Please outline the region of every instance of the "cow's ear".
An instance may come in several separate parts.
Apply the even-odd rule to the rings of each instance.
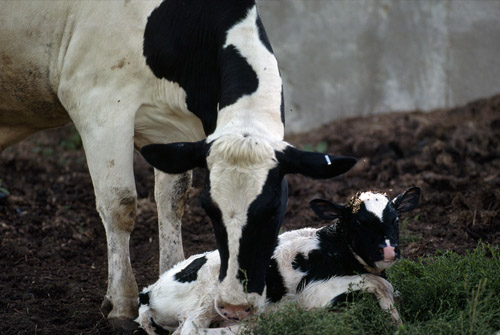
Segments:
[[[351,169],[356,164],[357,160],[352,157],[341,157],[319,153],[299,150],[291,146],[287,146],[283,151],[276,151],[276,156],[278,160],[281,171],[285,174],[294,173],[298,173],[308,177],[319,179],[325,179],[334,177],[344,173]]]
[[[392,201],[397,212],[399,213],[406,212],[412,210],[417,207],[420,197],[420,192],[421,194],[420,188],[416,187],[411,187],[403,193],[395,197]]]
[[[141,148],[140,152],[147,162],[157,169],[170,174],[177,174],[185,172],[197,167],[206,167],[206,159],[210,145],[204,141],[197,142],[184,142],[165,144],[153,144],[147,145]]]
[[[311,208],[315,213],[319,217],[325,220],[333,220],[338,218],[342,218],[344,215],[345,207],[328,201],[323,199],[313,199],[309,204]]]

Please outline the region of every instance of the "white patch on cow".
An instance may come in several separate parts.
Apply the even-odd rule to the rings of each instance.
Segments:
[[[155,333],[147,331],[151,328],[150,319],[154,320],[157,324],[166,329],[172,329],[177,328],[180,324],[196,316],[197,326],[204,328],[208,327],[211,321],[217,319],[217,314],[213,307],[213,299],[215,295],[217,283],[217,278],[220,266],[220,260],[218,251],[214,251],[199,255],[194,255],[187,259],[177,264],[168,271],[161,275],[158,281],[144,289],[143,292],[148,292],[150,296],[148,305],[141,305],[139,311],[139,315],[136,321],[149,333]],[[175,279],[175,275],[183,269],[193,261],[202,256],[207,257],[207,261],[200,269],[196,280],[192,282],[180,282]]]
[[[393,320],[397,323],[401,323],[400,318],[398,313],[394,306],[393,296],[394,292],[392,285],[386,280],[381,277],[369,274],[361,274],[361,275],[334,277],[328,280],[309,283],[297,296],[297,302],[299,305],[309,309],[319,307],[324,307],[329,305],[332,299],[339,295],[347,292],[360,290],[375,294],[379,302],[381,308],[391,313]]]
[[[281,100],[282,82],[279,72],[277,61],[275,57],[260,40],[258,28],[256,24],[257,14],[256,6],[254,6],[244,19],[228,30],[224,47],[233,45],[250,65],[257,75],[259,83],[257,90],[253,94],[244,96],[239,99],[233,104],[225,107],[219,111],[216,131],[214,137],[229,133],[233,133],[235,128],[248,134],[265,138],[272,142],[281,141],[284,135],[284,127],[281,117]]]
[[[297,303],[308,309],[320,306],[328,306],[333,298],[339,295],[348,292],[350,288],[354,291],[361,289],[363,280],[361,276],[357,275],[349,276],[334,277],[328,280],[322,281],[311,282],[301,291],[297,295]]]
[[[359,195],[359,199],[364,203],[367,210],[372,213],[378,218],[382,221],[383,219],[383,212],[390,200],[385,195],[378,193],[368,192],[364,192]]]
[[[285,286],[288,290],[290,292],[294,293],[300,280],[306,274],[298,269],[294,269],[292,265],[297,254],[302,253],[306,258],[310,251],[319,248],[319,241],[317,237],[317,229],[313,228],[305,228],[303,229],[283,233],[278,238],[278,244],[273,254],[273,258],[277,261],[279,271],[283,277]]]

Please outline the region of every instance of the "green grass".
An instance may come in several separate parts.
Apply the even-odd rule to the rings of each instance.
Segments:
[[[405,218],[402,223],[401,221],[400,228],[400,233],[399,240],[401,245],[407,245],[413,242],[416,242],[421,240],[422,238],[422,234],[410,231],[409,226],[410,223],[415,223],[419,221],[419,215],[417,215],[412,218]]]
[[[312,144],[306,144],[303,146],[303,150],[305,151],[309,151],[314,152],[324,153],[327,151],[328,147],[328,146],[327,142],[323,141],[320,142],[313,146]]]
[[[333,312],[323,309],[305,311],[292,303],[281,306],[272,314],[257,317],[249,322],[242,334],[270,335],[287,334],[441,334],[478,334],[495,334],[500,331],[500,248],[480,244],[476,249],[462,256],[449,252],[416,261],[403,260],[388,271],[388,279],[399,293],[396,304],[404,323],[399,329],[393,324],[387,313],[381,311],[375,299],[370,294],[356,295],[354,302],[346,302],[344,307]]]
[[[3,183],[2,179],[0,179],[0,192],[1,192],[6,195],[9,195],[10,193]]]

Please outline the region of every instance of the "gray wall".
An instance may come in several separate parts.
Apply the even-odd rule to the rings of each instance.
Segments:
[[[287,132],[303,131],[338,118],[392,111],[426,110],[459,105],[480,97],[489,96],[500,92],[500,0],[258,0],[259,10],[279,63],[284,82],[286,106]]]

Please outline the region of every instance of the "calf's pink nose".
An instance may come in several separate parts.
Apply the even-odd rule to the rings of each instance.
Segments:
[[[393,261],[396,259],[395,248],[391,246],[387,246],[383,248],[384,260],[385,261]]]
[[[218,313],[225,318],[229,320],[243,320],[245,319],[253,313],[252,308],[246,305],[239,305],[223,304],[219,304],[218,309],[219,309]]]

